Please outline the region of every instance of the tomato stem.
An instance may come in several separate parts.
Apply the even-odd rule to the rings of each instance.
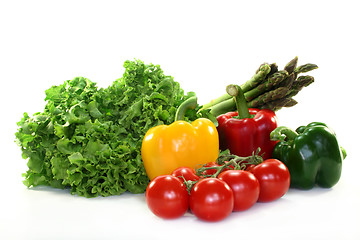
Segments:
[[[247,165],[253,165],[251,164],[257,165],[263,162],[263,158],[259,154],[261,150],[259,147],[256,152],[255,152],[250,156],[246,157],[242,157],[228,153],[225,154],[221,154],[216,161],[220,166],[215,166],[205,167],[205,165],[199,168],[196,168],[195,171],[197,175],[204,178],[208,177],[212,177],[215,178],[222,172],[226,169],[242,170],[246,170]],[[218,170],[213,174],[206,174],[204,173],[208,170],[212,170],[214,169]]]
[[[241,157],[236,155],[230,154],[227,150],[221,153],[220,154],[216,161],[219,166],[213,166],[205,167],[206,164],[199,168],[195,167],[195,173],[202,178],[215,178],[222,172],[226,169],[241,170],[245,170],[248,165],[257,165],[263,162],[263,159],[261,155],[259,155],[261,150],[259,147],[251,156],[245,157]],[[186,187],[189,194],[190,195],[191,190],[196,183],[201,180],[195,181],[187,180],[183,176],[179,176],[183,181]],[[213,174],[204,174],[208,170],[214,170],[214,169],[218,170]]]

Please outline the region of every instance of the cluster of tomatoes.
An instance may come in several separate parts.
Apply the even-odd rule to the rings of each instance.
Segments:
[[[183,216],[188,210],[199,219],[207,221],[218,221],[224,219],[233,212],[246,210],[250,208],[257,202],[270,202],[282,197],[288,191],[290,184],[290,175],[288,169],[281,161],[274,159],[268,159],[257,165],[250,165],[244,170],[237,170],[230,168],[224,168],[219,174],[210,175],[217,171],[216,167],[207,169],[206,177],[198,176],[193,169],[186,167],[177,168],[171,175],[162,175],[155,178],[150,182],[145,193],[147,205],[153,213],[159,217],[166,219],[173,219]],[[206,166],[215,167],[215,163]]]

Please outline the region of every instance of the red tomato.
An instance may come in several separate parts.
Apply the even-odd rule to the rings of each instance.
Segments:
[[[232,190],[234,195],[234,207],[233,211],[241,211],[246,210],[253,206],[257,201],[259,196],[260,190],[260,186],[259,182],[253,174],[247,171],[239,170],[229,170],[219,174],[218,178],[226,182]]]
[[[252,169],[257,165],[253,164],[248,164],[250,165],[247,165],[245,170],[247,171],[251,171],[251,169]]]
[[[197,181],[201,178],[195,174],[195,170],[191,168],[187,167],[180,167],[176,169],[172,172],[173,177],[174,176],[177,177],[183,182],[185,177],[186,182],[187,181]]]
[[[195,184],[191,191],[189,200],[190,204],[190,208],[193,214],[197,217],[202,220],[209,221],[219,221],[227,217],[231,213],[233,209],[234,201],[233,193],[230,187],[223,181],[217,178],[206,178],[201,180]]]
[[[189,208],[189,195],[186,187],[184,183],[178,178],[171,175],[162,175],[155,178],[151,181],[147,187],[145,195],[147,204],[151,211],[156,215],[161,218],[170,219],[177,218],[185,214]]]
[[[290,175],[288,170],[286,166],[280,161],[276,159],[268,159],[263,162],[257,165],[250,170],[255,176],[258,180],[260,184],[260,193],[258,201],[261,202],[270,202],[282,197],[288,190],[290,185]]]

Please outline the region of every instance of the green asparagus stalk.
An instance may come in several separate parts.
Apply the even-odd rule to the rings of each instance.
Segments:
[[[288,94],[289,89],[284,87],[280,87],[265,93],[252,100],[249,103],[248,101],[248,106],[253,108],[258,107],[268,102],[275,100],[280,99],[284,97]]]
[[[260,106],[257,106],[257,108],[264,109],[264,108],[274,110],[272,111],[277,111],[284,107],[291,107],[297,104],[297,101],[292,98],[294,96],[298,94],[303,88],[308,86],[312,83],[314,82],[314,77],[310,76],[299,76],[293,83],[292,85],[288,90],[287,94],[282,98],[272,101],[267,102]]]
[[[264,65],[261,65],[259,71],[248,81],[245,84],[241,85],[241,90],[242,88],[243,92],[246,92],[260,84],[266,77],[269,73],[271,70],[271,69],[270,65],[266,64],[262,64]]]
[[[269,76],[277,72],[278,70],[278,65],[276,63],[272,63],[271,65],[270,63],[270,67],[271,69],[268,75]]]
[[[267,78],[267,80],[256,87],[252,89],[244,94],[246,100],[249,101],[257,97],[265,92],[270,90],[275,86],[276,86],[286,79],[286,78],[288,75],[289,74],[285,71],[278,71]]]
[[[294,83],[291,89],[284,87],[280,87],[274,90],[267,92],[253,100],[247,103],[247,107],[254,107],[262,109],[270,109],[274,111],[277,111],[284,107],[291,107],[297,104],[297,101],[291,98],[294,96],[305,87],[310,85],[315,79],[311,76],[300,76]],[[216,116],[231,111],[235,111],[236,107],[234,100],[231,98],[227,100],[210,107],[210,113]]]
[[[296,68],[298,62],[298,58],[297,56],[293,59],[287,64],[286,65],[284,68],[284,70],[288,72],[289,74],[293,73]]]
[[[286,87],[290,89],[291,89],[292,86],[296,78],[295,73],[293,72],[287,76],[284,81],[282,81],[279,85],[278,83],[277,87]]]
[[[256,75],[265,64],[270,65],[268,63],[264,63],[262,64],[261,64],[255,72]]]
[[[218,104],[224,102],[228,100],[232,100],[232,97],[230,95],[226,93],[219,97],[210,101],[210,102],[203,105],[202,106],[200,110],[207,109],[209,109]]]
[[[296,75],[300,73],[305,73],[313,70],[318,68],[319,67],[315,64],[307,63],[309,64],[300,65],[302,66],[297,67],[294,71]]]
[[[266,63],[260,65],[256,72],[251,79],[241,86],[243,92],[249,91],[250,90],[256,86],[265,79],[265,78],[272,70],[275,71],[277,70],[277,66],[276,64],[272,64],[270,65]],[[218,98],[212,100],[208,103],[203,105],[200,110],[211,108],[211,107],[216,105],[221,102],[226,101],[233,98],[228,94],[226,93],[224,94]]]
[[[290,107],[295,106],[298,102],[292,98],[284,98],[288,100],[282,107]]]
[[[256,108],[263,109],[269,109],[275,111],[277,111],[284,107],[291,107],[296,105],[297,101],[289,97],[290,98],[287,97],[279,99],[273,101],[267,102],[262,105],[257,106]],[[218,116],[227,112],[234,111],[236,110],[236,106],[234,101],[233,99],[229,99],[227,100],[222,102],[209,108],[211,114],[215,116]],[[253,107],[252,103],[247,103],[248,108],[249,107]]]
[[[285,97],[280,99],[268,102],[258,108],[265,109],[269,109],[273,111],[277,111],[284,107],[291,107],[297,104],[297,101],[291,98],[289,98]]]
[[[270,75],[278,71],[278,65],[275,63],[270,64],[266,63],[263,63],[263,64],[262,63],[256,71],[256,73],[258,73],[263,65],[268,64],[269,65],[271,70],[269,70],[271,71],[267,74]]]
[[[297,80],[295,81],[294,82],[292,88],[290,89],[289,90],[286,96],[288,97],[292,97],[296,95],[299,92],[305,87],[309,86],[310,84],[314,82],[314,77],[306,75],[307,76],[299,76]]]
[[[211,106],[206,109],[210,109],[210,114],[215,115],[213,116],[218,116],[225,113],[236,110],[236,104],[233,98],[231,96],[231,98],[224,101]]]
[[[298,76],[298,74],[307,72],[318,68],[318,66],[314,64],[305,64],[297,67],[298,57],[294,57],[284,68],[284,70],[278,70],[278,67],[275,63],[271,64],[265,63],[260,65],[251,79],[241,86],[247,102],[247,107],[254,107],[262,109],[267,108],[276,111],[284,107],[291,107],[297,104],[297,103],[292,97],[299,93],[303,88],[310,85],[315,79],[311,76]],[[206,110],[215,116],[231,111],[236,111],[236,106],[234,100],[229,94],[225,94],[220,97],[211,101],[207,104],[204,104],[200,110]],[[283,80],[279,75],[283,74],[286,75]]]

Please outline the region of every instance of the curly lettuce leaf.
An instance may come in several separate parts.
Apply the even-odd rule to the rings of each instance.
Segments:
[[[40,185],[46,185],[58,188],[70,188],[70,193],[88,197],[118,195],[126,191],[134,193],[143,193],[149,181],[144,168],[140,152],[142,139],[148,129],[161,124],[168,124],[173,123],[177,107],[185,100],[195,93],[185,95],[178,82],[174,81],[173,77],[165,75],[159,65],[145,64],[140,60],[124,62],[125,72],[121,78],[114,81],[112,85],[105,89],[98,89],[95,84],[88,79],[81,77],[66,81],[61,85],[52,87],[45,91],[46,95],[46,105],[43,113],[36,113],[32,118],[25,112],[23,118],[18,123],[19,128],[16,134],[16,140],[22,151],[23,158],[28,160],[28,170],[24,175],[24,184],[29,187]],[[186,120],[193,120],[197,118],[196,110],[187,112]]]

